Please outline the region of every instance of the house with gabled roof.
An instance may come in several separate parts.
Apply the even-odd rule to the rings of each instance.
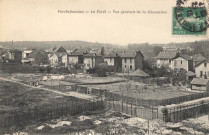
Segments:
[[[90,53],[83,55],[83,60],[85,68],[86,69],[92,68],[100,64],[101,63],[103,63],[103,59],[102,55],[94,53]]]
[[[107,54],[104,55],[104,62],[106,62],[108,66],[113,66],[114,67],[116,71],[121,71],[122,67],[121,69],[122,65],[122,61],[121,57],[118,57],[120,56],[116,53],[112,53],[114,52]]]
[[[196,76],[200,78],[209,78],[209,60],[206,59],[202,61],[195,65],[194,69],[195,69]]]
[[[83,64],[83,55],[84,53],[80,51],[74,51],[70,53],[66,53],[62,58],[62,62],[63,62],[65,66],[70,66],[71,67],[75,65],[76,64]]]
[[[209,79],[198,78],[194,78],[191,82],[191,90],[198,90],[209,91]]]
[[[178,55],[173,58],[171,62],[171,69],[185,69],[187,71],[193,71],[193,61],[190,57],[190,56],[185,54],[183,55]]]
[[[139,51],[121,51],[123,52],[118,52],[120,57],[121,57],[122,61],[122,72],[129,72],[134,71],[138,69],[143,69],[143,61],[144,57],[142,53]]]
[[[207,59],[201,54],[194,54],[196,55],[192,56],[193,61],[193,65],[194,67],[198,64]]]
[[[63,65],[62,61],[62,57],[67,53],[63,52],[55,52],[49,57],[50,65],[52,66],[56,66]]]
[[[61,47],[55,48],[54,52],[65,53],[67,53],[66,49],[64,47],[60,46]]]
[[[175,51],[164,51],[160,52],[155,58],[156,60],[156,64],[158,68],[163,67],[167,68],[171,68],[171,61],[177,54],[177,52]]]

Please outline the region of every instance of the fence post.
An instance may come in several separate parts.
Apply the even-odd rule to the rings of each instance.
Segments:
[[[122,114],[123,112],[123,99],[122,101]]]
[[[114,100],[114,96],[113,99],[113,112],[115,109]]]

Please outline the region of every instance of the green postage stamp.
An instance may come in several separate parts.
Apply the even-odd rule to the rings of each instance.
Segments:
[[[207,34],[208,22],[208,16],[207,11],[208,3],[205,1],[201,0],[197,1],[191,0],[177,0],[176,7],[173,7],[173,19],[172,24],[173,22],[172,30],[172,34],[175,35],[205,35]]]

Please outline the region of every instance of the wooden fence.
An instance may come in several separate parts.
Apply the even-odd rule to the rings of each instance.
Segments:
[[[182,102],[189,101],[205,97],[208,97],[209,96],[209,92],[201,93],[196,93],[189,95],[182,96],[166,99],[150,99],[136,98],[127,96],[123,96],[117,93],[107,92],[105,92],[105,98],[108,99],[113,99],[114,97],[114,100],[123,100],[125,102],[131,103],[135,105],[138,104],[136,105],[147,106],[156,106],[161,105],[163,106],[173,104],[178,104]]]
[[[65,116],[72,115],[87,111],[91,111],[95,110],[102,109],[104,108],[103,101],[101,100],[93,101],[89,100],[84,103],[80,104],[74,103],[67,103],[57,104],[49,107],[41,108],[42,107],[35,108],[31,110],[25,110],[21,112],[15,113],[17,114],[13,114],[7,115],[9,114],[0,115],[0,127],[8,127],[14,125],[21,125],[26,124],[33,121],[44,121],[52,119],[60,118],[61,116]]]
[[[184,120],[188,118],[195,118],[203,115],[208,114],[209,110],[209,105],[208,103],[204,104],[206,103],[195,103],[197,104],[193,104],[184,106],[179,106],[167,109],[165,110],[164,108],[163,119],[166,122],[178,122]]]
[[[119,112],[124,113],[131,116],[139,117],[145,119],[158,119],[158,108],[152,106],[148,108],[149,107],[145,107],[134,105],[132,103],[130,104],[126,102],[120,101],[113,101],[115,100],[110,101],[106,100],[105,103],[105,107],[106,109]]]

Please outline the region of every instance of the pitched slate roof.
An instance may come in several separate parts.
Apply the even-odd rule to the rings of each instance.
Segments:
[[[59,47],[55,49],[54,48],[54,52],[58,52],[59,49],[61,49],[65,50],[61,52],[67,52],[64,47],[61,46]]]
[[[75,51],[68,54],[71,56],[80,56],[84,54],[83,52],[79,51]]]
[[[82,56],[86,57],[90,57],[103,56],[95,53],[89,53]]]
[[[203,62],[209,63],[209,60],[207,59],[205,59],[201,61],[195,65],[195,68],[199,66],[203,63],[205,63]]]
[[[208,83],[209,79],[198,78],[194,78],[191,82],[191,84],[204,85],[206,85]]]
[[[118,54],[116,53],[111,53],[107,54],[103,57],[108,58],[113,58],[118,57]]]
[[[150,76],[146,73],[139,69],[137,69],[137,70],[129,74],[131,76],[142,77],[146,77]]]
[[[58,57],[61,57],[65,55],[67,53],[63,52],[57,52],[53,53]],[[53,56],[53,55],[54,54],[50,55]]]
[[[192,59],[194,60],[192,61],[202,61],[206,59],[202,54],[198,54],[194,55]]]
[[[143,54],[139,51],[119,51],[117,52],[120,57],[125,58],[131,58],[135,57],[137,53],[140,53],[143,57]]]
[[[160,59],[170,59],[174,58],[177,54],[177,52],[173,51],[163,51],[159,53],[155,58]]]
[[[190,56],[186,54],[182,55],[178,55],[173,58],[174,59],[181,57],[182,58],[188,61],[191,60],[192,60]]]

